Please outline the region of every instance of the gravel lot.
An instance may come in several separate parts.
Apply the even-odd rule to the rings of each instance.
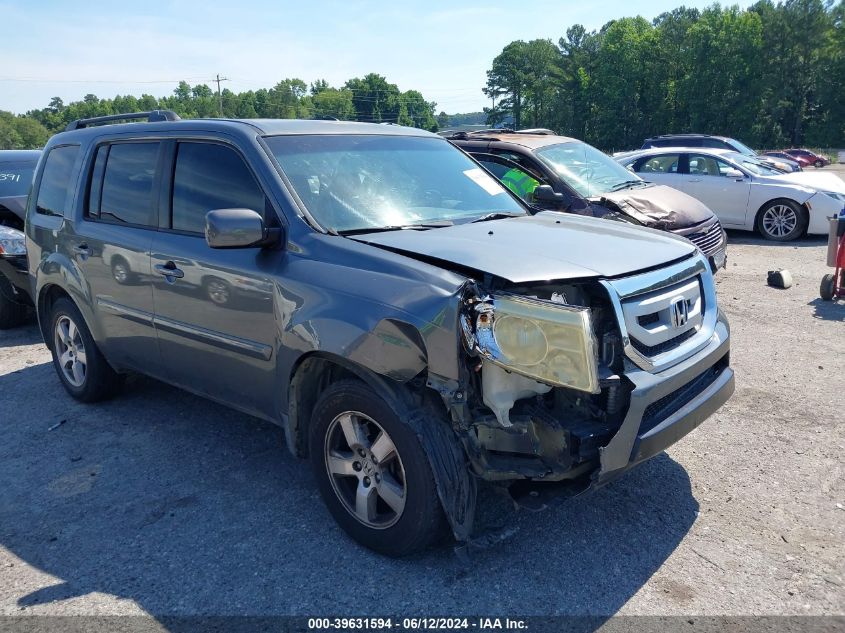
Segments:
[[[34,324],[0,334],[0,610],[0,615],[39,614],[204,614],[420,615],[594,614],[803,615],[845,613],[845,488],[842,483],[845,448],[845,304],[829,305],[818,299],[818,284],[824,272],[825,241],[816,237],[793,245],[773,245],[741,233],[730,235],[728,270],[718,275],[719,300],[731,319],[738,392],[716,416],[668,451],[599,492],[541,513],[516,513],[491,496],[485,519],[520,527],[512,539],[463,563],[447,547],[408,561],[383,559],[355,545],[336,527],[319,498],[308,468],[287,454],[278,428],[147,379],[133,379],[122,397],[96,407],[77,404],[62,391]],[[766,270],[789,268],[797,284],[787,291],[766,287]]]

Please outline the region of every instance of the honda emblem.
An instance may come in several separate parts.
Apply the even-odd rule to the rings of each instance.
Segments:
[[[679,298],[673,299],[671,305],[671,323],[673,328],[677,329],[682,327],[688,322],[688,307],[687,300],[680,296]]]

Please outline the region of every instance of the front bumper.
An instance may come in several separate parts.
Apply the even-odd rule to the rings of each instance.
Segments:
[[[687,360],[661,372],[651,373],[637,368],[626,372],[626,376],[635,386],[631,396],[628,412],[616,434],[607,445],[600,450],[600,467],[593,477],[594,486],[599,486],[613,480],[625,471],[669,447],[698,426],[726,402],[734,391],[734,373],[729,364],[729,327],[720,314],[713,336],[706,348]]]
[[[598,463],[582,464],[574,468],[570,475],[554,474],[515,481],[510,486],[510,494],[518,504],[536,509],[557,497],[570,497],[606,485],[642,462],[660,453],[699,426],[728,400],[734,391],[735,382],[734,373],[729,364],[729,325],[720,313],[713,334],[706,347],[685,361],[659,372],[652,373],[629,364],[624,376],[634,385],[626,415],[613,436],[599,451]]]
[[[26,256],[4,256],[0,258],[0,276],[4,277],[9,283],[7,284],[0,284],[0,293],[7,299],[15,303],[31,306],[33,305],[30,295],[29,282],[27,270],[27,261]]]

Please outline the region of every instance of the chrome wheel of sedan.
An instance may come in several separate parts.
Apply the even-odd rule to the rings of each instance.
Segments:
[[[776,204],[767,209],[763,216],[763,225],[765,232],[774,237],[782,238],[794,231],[798,223],[798,218],[793,209],[783,204]]]
[[[85,382],[87,365],[87,358],[84,343],[79,329],[70,317],[63,315],[56,321],[54,335],[54,343],[59,365],[67,382],[74,387],[82,387]]]
[[[347,511],[361,523],[370,528],[383,529],[392,526],[401,518],[405,505],[407,490],[405,471],[396,447],[385,429],[371,418],[359,412],[347,411],[336,416],[330,424],[325,437],[324,460],[333,490]]]
[[[789,241],[800,237],[805,231],[808,225],[809,217],[806,209],[793,200],[780,199],[772,201],[762,208],[756,217],[756,227],[763,237],[775,241]]]

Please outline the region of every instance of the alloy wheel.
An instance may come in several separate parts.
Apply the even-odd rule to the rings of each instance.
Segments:
[[[56,321],[54,336],[54,342],[58,363],[67,382],[74,387],[79,388],[83,386],[86,378],[87,358],[83,340],[79,329],[70,317],[63,315]]]
[[[359,412],[347,411],[336,416],[329,425],[325,438],[324,459],[333,490],[346,510],[361,523],[370,528],[385,529],[395,524],[400,518],[404,509],[407,496],[407,487],[404,467],[395,445],[384,428],[371,418]]]
[[[784,204],[775,204],[770,207],[763,213],[762,224],[764,230],[768,235],[779,238],[783,238],[793,232],[798,224],[798,217],[795,211],[790,207]]]

